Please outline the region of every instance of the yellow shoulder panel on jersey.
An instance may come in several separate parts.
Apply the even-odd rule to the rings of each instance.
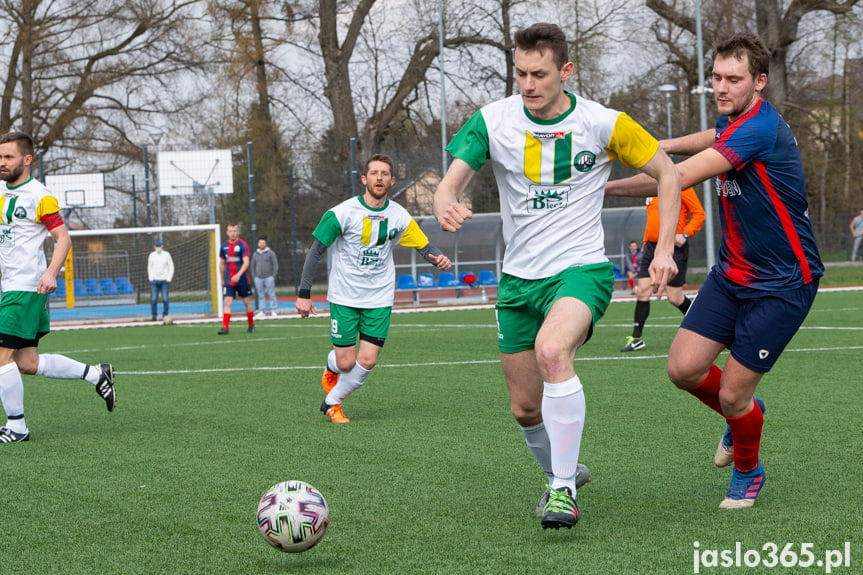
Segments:
[[[57,200],[54,196],[46,195],[39,202],[37,209],[36,223],[41,223],[44,216],[55,213],[60,211],[59,205]]]
[[[659,147],[659,142],[629,116],[624,113],[620,113],[616,121],[607,149],[608,154],[610,159],[618,159],[626,165],[636,168],[641,168],[654,156]]]
[[[427,237],[415,221],[412,218],[407,228],[399,241],[399,245],[421,249],[428,245],[429,241]]]

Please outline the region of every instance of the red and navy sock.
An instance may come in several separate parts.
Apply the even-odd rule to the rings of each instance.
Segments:
[[[707,378],[697,386],[686,390],[706,405],[724,417],[719,400],[718,394],[719,394],[722,371],[717,365],[711,365]]]
[[[763,413],[756,402],[753,409],[745,415],[735,418],[726,418],[730,428],[734,445],[734,466],[737,471],[744,473],[754,470],[759,465],[759,453],[763,424]]]

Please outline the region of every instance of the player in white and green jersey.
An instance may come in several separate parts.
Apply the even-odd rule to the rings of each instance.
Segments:
[[[322,380],[322,385],[327,395],[320,409],[335,423],[348,423],[341,409],[342,401],[363,384],[377,361],[388,332],[390,314],[394,299],[395,273],[392,251],[396,244],[415,248],[430,263],[442,270],[450,269],[451,261],[433,246],[407,211],[400,205],[387,199],[394,180],[392,159],[378,153],[366,163],[362,179],[365,189],[362,195],[345,201],[326,212],[313,233],[315,239],[305,261],[296,308],[303,318],[314,312],[311,296],[311,288],[317,263],[328,248],[331,258],[327,298],[330,304],[331,320],[331,339],[334,349],[330,352]],[[356,343],[359,334],[359,350]]]
[[[500,194],[503,233],[506,246],[496,308],[499,350],[513,413],[530,448],[548,479],[541,519],[542,528],[572,527],[579,519],[575,501],[578,460],[585,413],[582,385],[572,366],[576,350],[588,340],[595,324],[609,305],[613,284],[612,265],[605,256],[601,214],[604,190],[614,159],[639,169],[658,179],[661,225],[658,255],[650,270],[656,291],[677,273],[672,257],[674,233],[680,201],[679,179],[674,165],[655,140],[628,116],[564,91],[564,83],[572,73],[565,34],[554,24],[536,24],[515,34],[515,65],[519,94],[482,107],[464,126],[447,148],[455,158],[436,192],[434,212],[443,230],[456,232],[472,214],[457,201],[476,172],[490,158]]]
[[[0,229],[0,270],[3,294],[0,304],[0,398],[7,416],[7,424],[0,428],[0,444],[29,440],[30,434],[24,418],[22,373],[39,375],[59,379],[84,379],[96,386],[96,391],[105,401],[109,411],[113,410],[115,403],[112,365],[107,363],[90,366],[58,354],[38,354],[38,341],[51,330],[46,305],[48,295],[56,290],[56,277],[67,256],[71,242],[56,199],[43,185],[31,177],[30,171],[34,150],[32,139],[25,133],[11,132],[0,137]],[[49,232],[56,242],[50,263],[46,262],[42,246]]]

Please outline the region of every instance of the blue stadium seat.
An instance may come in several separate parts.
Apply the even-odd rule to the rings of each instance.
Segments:
[[[119,291],[112,278],[106,278],[101,278],[100,282],[100,286],[104,295],[118,295]]]
[[[625,279],[626,275],[625,277],[621,272],[621,267],[617,264],[613,264],[613,271],[615,279]]]
[[[438,277],[438,285],[441,287],[456,287],[460,284],[455,280],[455,276],[449,272],[441,272]]]
[[[65,280],[60,279],[57,283],[56,290],[53,295],[56,297],[66,297],[66,287]]]
[[[129,278],[124,276],[116,277],[116,284],[119,294],[131,294],[135,293],[134,288],[129,280]]]
[[[472,272],[467,271],[463,272],[459,272],[459,283],[463,285],[472,285],[472,283],[476,283],[476,276],[477,275]],[[473,276],[474,280],[474,282],[470,283],[465,282],[465,276],[469,276],[467,275]]]
[[[408,274],[400,274],[397,279],[397,289],[416,289],[417,287],[416,283],[412,275]]]
[[[102,290],[99,283],[95,278],[89,278],[84,281],[85,286],[89,295],[102,295]]]
[[[74,279],[73,282],[74,294],[77,296],[83,296],[88,295],[87,289],[82,279]]]
[[[483,270],[479,272],[478,279],[478,283],[483,286],[491,286],[498,285],[494,272],[490,270]]]
[[[423,273],[418,275],[418,288],[428,288],[435,287],[435,279],[433,275],[429,273]]]

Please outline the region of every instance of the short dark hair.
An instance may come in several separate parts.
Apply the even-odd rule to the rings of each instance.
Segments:
[[[23,132],[10,132],[0,136],[0,144],[9,143],[13,142],[17,143],[19,152],[23,155],[28,155],[33,156],[35,149],[34,143],[31,137],[27,134]]]
[[[391,175],[395,176],[394,175],[394,163],[391,157],[387,155],[383,154],[376,154],[367,160],[364,166],[363,175],[367,175],[369,166],[372,162],[381,162],[385,163],[389,166]]]
[[[525,29],[517,31],[514,36],[515,47],[526,51],[550,49],[552,52],[553,60],[558,69],[562,69],[569,59],[569,46],[564,33],[560,27],[551,23],[536,23]]]
[[[262,235],[258,237],[258,240],[262,240],[267,241],[267,237],[266,235]]]
[[[740,61],[745,54],[748,58],[749,70],[752,77],[756,78],[762,74],[768,75],[771,54],[764,43],[758,36],[751,34],[737,34],[718,43],[714,48],[714,57],[732,57]]]

